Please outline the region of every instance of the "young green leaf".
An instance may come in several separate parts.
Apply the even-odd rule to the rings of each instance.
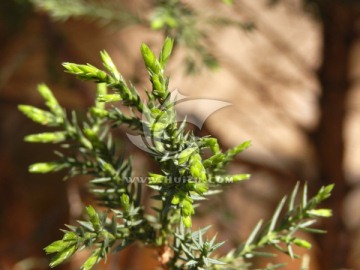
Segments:
[[[45,100],[47,106],[53,114],[59,117],[63,117],[64,112],[63,111],[57,100],[54,96],[50,89],[44,84],[40,84],[38,87],[38,91]]]
[[[163,68],[164,67],[165,67],[169,59],[173,48],[174,40],[168,37],[167,37],[164,42],[159,58],[159,61]]]
[[[54,256],[51,261],[50,266],[52,268],[56,266],[57,266],[62,263],[68,259],[74,254],[76,250],[76,246],[74,245],[71,246],[61,251]]]
[[[43,163],[36,163],[29,166],[29,172],[36,173],[44,173],[55,172],[60,170],[70,165],[64,164],[53,162],[49,162],[45,163],[45,162]]]
[[[84,263],[81,267],[82,270],[88,270],[92,269],[95,264],[99,262],[101,258],[100,258],[99,254],[100,250],[97,250],[92,253],[92,254]]]
[[[59,117],[57,117],[53,114],[49,112],[42,110],[32,106],[26,105],[20,105],[19,104],[18,109],[22,112],[29,118],[35,122],[43,125],[54,126],[59,126],[63,123],[63,119]]]
[[[158,74],[160,71],[161,70],[160,65],[154,54],[146,44],[142,44],[141,47],[141,51],[144,62],[146,67],[151,74]]]
[[[101,51],[100,54],[103,61],[103,63],[105,67],[111,74],[116,80],[122,80],[122,77],[116,67],[108,53],[104,50],[105,51]]]
[[[47,133],[42,133],[29,135],[25,136],[24,140],[27,142],[42,143],[56,143],[63,142],[66,138],[67,132],[45,132]]]

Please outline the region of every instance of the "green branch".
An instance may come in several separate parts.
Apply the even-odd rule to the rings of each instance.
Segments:
[[[263,227],[261,221],[256,227],[245,243],[224,257],[217,257],[215,251],[224,243],[216,243],[216,236],[208,240],[205,235],[209,227],[192,232],[192,218],[195,214],[196,206],[211,195],[222,190],[223,185],[250,179],[250,174],[228,175],[225,167],[239,154],[250,146],[249,140],[227,151],[222,151],[216,138],[210,136],[198,137],[186,129],[186,120],[177,123],[175,107],[176,101],[171,99],[171,94],[168,88],[169,80],[165,72],[173,46],[173,39],[166,38],[158,58],[146,44],[141,45],[141,52],[152,87],[147,93],[147,100],[142,100],[136,88],[130,83],[126,82],[107,53],[100,52],[105,71],[89,64],[83,65],[68,63],[63,64],[66,72],[82,80],[91,81],[97,84],[97,97],[93,106],[89,108],[85,119],[79,119],[74,111],[68,116],[48,88],[44,84],[39,86],[38,91],[44,99],[47,110],[37,108],[27,105],[19,105],[19,110],[36,123],[57,129],[54,131],[28,135],[24,140],[34,143],[48,143],[59,144],[62,152],[57,151],[58,160],[33,164],[29,169],[32,173],[47,173],[67,169],[67,178],[79,175],[91,175],[89,188],[98,202],[105,210],[97,212],[93,206],[86,207],[87,220],[78,222],[78,226],[67,226],[62,239],[54,242],[45,248],[46,253],[54,255],[49,266],[54,267],[68,259],[78,251],[84,248],[92,249],[92,253],[82,266],[84,270],[90,269],[112,251],[119,251],[136,242],[162,250],[172,249],[171,256],[161,264],[170,269],[248,269],[246,259],[258,255],[265,255],[259,249],[268,246],[272,246],[291,256],[296,257],[292,249],[293,245],[310,248],[310,243],[294,235],[299,230],[320,232],[310,227],[318,217],[329,217],[332,211],[316,207],[331,194],[332,186],[323,187],[314,198],[308,200],[306,185],[303,190],[301,204],[295,204],[299,186],[297,185],[290,197],[285,215],[280,219],[281,213],[285,208],[286,198],[282,200],[268,224]],[[133,129],[139,136],[133,142],[143,149],[158,164],[158,173],[149,172],[147,176],[141,176],[148,182],[134,181],[130,159],[119,153],[110,131],[120,125],[125,125]],[[143,187],[154,189],[154,194],[151,201],[147,202],[154,211],[150,214],[146,214],[141,196]],[[129,113],[125,113],[115,106],[119,103],[129,109]],[[272,266],[266,269],[276,269]]]

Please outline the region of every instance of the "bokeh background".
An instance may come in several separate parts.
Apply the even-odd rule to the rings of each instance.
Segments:
[[[86,191],[85,179],[62,181],[63,174],[32,175],[27,172],[29,164],[53,159],[53,146],[28,144],[22,141],[25,135],[42,131],[41,127],[37,126],[20,114],[17,108],[17,104],[29,104],[42,107],[42,102],[36,91],[37,84],[44,82],[52,88],[62,105],[68,109],[83,112],[94,100],[94,86],[79,82],[63,72],[61,63],[66,61],[100,65],[99,51],[105,49],[110,53],[125,78],[134,82],[138,89],[148,87],[146,71],[142,64],[139,48],[144,41],[158,53],[165,34],[176,35],[178,42],[168,72],[171,76],[171,87],[200,102],[184,104],[178,108],[180,113],[203,119],[212,109],[209,99],[227,101],[232,105],[217,111],[208,118],[199,133],[217,136],[224,150],[250,139],[254,145],[236,160],[231,169],[253,174],[251,181],[233,186],[207,203],[198,211],[199,218],[195,225],[214,224],[214,231],[220,231],[221,239],[228,239],[227,248],[240,243],[248,234],[259,219],[269,217],[281,198],[292,190],[297,181],[307,182],[312,193],[324,184],[335,183],[334,193],[324,206],[332,209],[334,214],[330,220],[319,223],[319,227],[327,230],[329,234],[318,236],[303,235],[313,243],[313,250],[297,252],[309,254],[311,270],[348,269],[360,269],[360,83],[360,4],[358,0],[288,0],[276,1],[254,0],[239,0],[230,5],[215,0],[181,1],[132,1],[0,0],[0,270],[48,269],[48,258],[44,255],[43,247],[62,236],[59,229],[80,219],[84,206],[92,200]],[[110,258],[107,264],[98,269],[155,269],[156,262],[150,251],[133,247]],[[133,157],[140,173],[153,166],[140,150],[126,142],[125,132],[120,130],[115,133]],[[171,20],[171,15],[178,19],[178,12],[171,13],[170,2],[175,6],[180,3],[189,12],[184,29],[178,31]],[[59,269],[78,269],[83,259],[81,254]],[[301,262],[280,256],[273,260],[290,262],[284,269],[299,269]],[[167,29],[156,20],[165,13],[170,17]]]

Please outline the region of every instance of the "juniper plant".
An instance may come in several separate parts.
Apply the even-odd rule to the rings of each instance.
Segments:
[[[135,4],[133,8],[130,8],[126,1],[118,0],[105,1],[91,0],[27,0],[36,7],[48,13],[53,19],[62,21],[72,18],[84,18],[101,23],[100,26],[111,25],[113,29],[120,29],[128,26],[141,24],[142,26],[147,27],[154,31],[160,31],[166,36],[170,36],[174,38],[180,46],[186,49],[185,63],[187,73],[199,72],[204,67],[212,69],[216,69],[219,65],[216,55],[210,50],[211,36],[208,29],[212,29],[227,27],[232,27],[246,31],[252,31],[255,27],[252,22],[239,20],[226,15],[220,15],[215,7],[216,12],[203,11],[203,9],[194,7],[193,4],[177,0],[156,0],[150,1],[145,4],[140,2]],[[219,5],[224,4],[229,5],[233,5],[233,0],[215,0],[210,4]]]
[[[27,142],[60,144],[61,152],[55,152],[59,159],[51,162],[37,163],[30,166],[30,173],[47,173],[62,170],[67,170],[67,177],[82,175],[91,175],[89,189],[103,210],[97,210],[92,206],[86,207],[87,218],[73,226],[67,225],[62,239],[54,242],[45,248],[46,254],[54,254],[49,266],[54,267],[60,264],[82,249],[87,248],[93,251],[82,266],[82,270],[88,270],[113,251],[118,252],[130,245],[140,243],[154,248],[157,252],[161,268],[177,270],[184,269],[251,269],[247,259],[260,255],[272,255],[262,251],[262,247],[271,246],[293,257],[298,257],[293,251],[293,245],[310,249],[311,244],[305,240],[297,237],[296,232],[300,230],[318,233],[322,231],[311,228],[317,217],[330,217],[332,212],[328,209],[319,209],[318,205],[329,196],[333,186],[322,187],[312,199],[307,199],[307,186],[303,186],[301,203],[296,204],[300,186],[296,185],[285,208],[286,198],[281,201],[271,219],[263,226],[263,221],[259,222],[247,240],[241,245],[222,257],[216,250],[224,243],[216,241],[216,236],[210,238],[207,234],[209,227],[193,230],[192,223],[196,205],[209,196],[222,190],[223,186],[248,179],[250,174],[227,175],[226,166],[237,155],[250,146],[249,140],[227,151],[220,150],[217,139],[211,136],[197,137],[186,126],[186,120],[177,122],[175,107],[176,102],[168,89],[169,79],[164,72],[173,47],[173,39],[167,38],[164,43],[158,59],[146,44],[141,45],[141,53],[153,88],[146,92],[146,100],[142,99],[136,88],[122,77],[110,57],[105,51],[101,52],[104,70],[88,64],[84,65],[69,63],[63,63],[66,72],[82,80],[91,81],[97,84],[97,98],[94,105],[89,108],[86,119],[79,122],[75,112],[68,114],[59,104],[49,88],[45,85],[40,85],[37,89],[46,102],[47,110],[20,104],[19,109],[33,121],[42,125],[55,128],[55,131],[29,135],[24,138]],[[128,181],[134,177],[130,159],[119,153],[110,130],[126,124],[142,138],[142,147],[159,166],[158,173],[149,172],[147,183]],[[154,211],[147,214],[141,193],[143,188],[150,188],[155,193],[150,202]],[[128,108],[126,113],[116,106],[117,102]],[[278,268],[283,265],[271,265],[267,269]]]

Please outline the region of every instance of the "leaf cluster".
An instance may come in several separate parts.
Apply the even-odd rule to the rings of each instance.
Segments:
[[[141,52],[152,88],[145,91],[147,98],[143,100],[135,87],[124,79],[107,53],[101,52],[104,70],[88,64],[63,63],[66,72],[82,80],[91,81],[97,84],[97,98],[94,105],[89,108],[86,119],[79,121],[75,112],[68,114],[60,105],[48,87],[40,84],[38,91],[45,100],[46,110],[27,105],[20,105],[19,109],[34,122],[56,129],[55,131],[29,135],[24,138],[28,142],[61,144],[57,152],[58,160],[33,164],[29,170],[34,173],[45,173],[67,169],[67,178],[79,175],[91,175],[89,187],[95,198],[106,209],[100,211],[91,206],[86,207],[87,219],[78,222],[77,226],[67,226],[63,238],[49,245],[45,250],[48,254],[54,254],[50,266],[54,267],[65,261],[78,251],[89,247],[92,251],[90,257],[84,262],[82,269],[89,270],[111,251],[119,251],[131,244],[138,242],[170,254],[167,259],[161,260],[161,266],[166,269],[247,269],[246,259],[261,254],[258,250],[266,246],[273,246],[295,258],[292,249],[293,245],[309,248],[311,244],[293,235],[299,230],[307,230],[319,232],[309,227],[315,222],[315,217],[328,217],[332,213],[327,209],[317,209],[318,205],[330,195],[332,186],[322,188],[314,198],[308,200],[306,185],[303,190],[301,204],[294,204],[300,186],[296,186],[290,198],[284,218],[280,220],[280,213],[284,209],[285,199],[282,200],[268,224],[264,227],[259,223],[245,243],[225,256],[217,257],[215,250],[221,246],[213,236],[209,241],[206,235],[208,227],[192,232],[192,220],[198,203],[223,189],[224,185],[249,179],[249,174],[227,175],[225,167],[236,156],[251,145],[247,142],[223,152],[216,139],[210,136],[198,137],[186,128],[186,120],[177,123],[175,107],[176,101],[172,97],[168,87],[170,81],[164,72],[173,47],[173,39],[167,38],[164,43],[158,58],[145,43],[141,47]],[[149,172],[146,183],[135,181],[130,159],[120,152],[111,135],[111,130],[121,125],[130,126],[144,143],[142,147],[158,165],[158,172]],[[145,213],[145,206],[142,201],[142,188],[151,188],[155,194],[149,203],[154,213]],[[116,106],[119,102],[130,110],[125,113]],[[165,254],[159,254],[159,258],[163,258]]]

